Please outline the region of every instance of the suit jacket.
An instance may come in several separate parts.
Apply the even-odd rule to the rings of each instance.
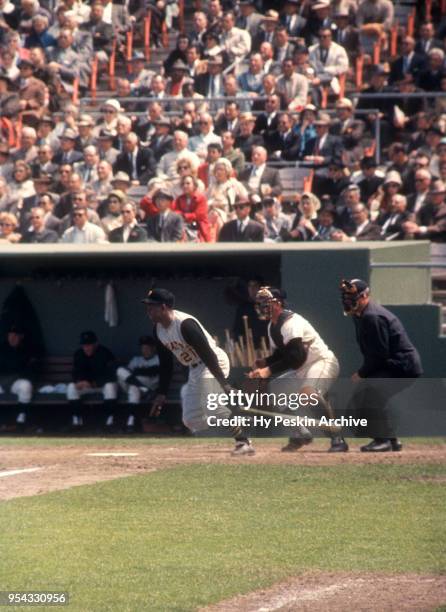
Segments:
[[[350,235],[355,236],[357,241],[380,240],[381,236],[381,229],[379,225],[373,222],[369,222],[360,233],[356,236],[356,229]]]
[[[68,153],[66,157],[63,151],[59,150],[54,156],[52,160],[54,164],[59,165],[66,163],[72,165],[78,162],[83,161],[83,153],[74,149]]]
[[[156,162],[158,162],[164,154],[169,152],[173,150],[173,137],[169,135],[160,137],[156,136],[152,137],[149,142],[149,146],[155,158]]]
[[[264,141],[263,137],[259,134],[252,134],[248,137],[244,137],[239,134],[236,138],[235,147],[239,149],[244,155],[247,162],[251,162],[252,148],[254,146],[264,146]]]
[[[342,142],[338,137],[328,134],[321,148],[317,151],[319,138],[313,138],[309,140],[305,147],[303,155],[314,155],[316,154],[324,157],[324,162],[317,167],[325,167],[330,165],[334,161],[341,159],[342,153]]]
[[[184,226],[183,217],[175,212],[169,211],[169,213],[165,219],[161,228],[160,223],[160,215],[158,214],[149,217],[147,221],[147,232],[149,241],[166,242],[178,242],[183,238]]]
[[[299,139],[297,135],[290,130],[286,136],[284,136],[277,130],[271,133],[268,133],[265,144],[270,155],[271,154],[276,151],[280,151],[282,159],[290,160],[295,159],[297,160],[297,156],[293,159],[293,150],[295,150]]]
[[[359,41],[359,33],[358,29],[350,25],[345,28],[342,32],[339,28],[333,31],[333,41],[345,48],[349,55],[358,55],[360,50]]]
[[[288,42],[284,47],[280,47],[273,45],[274,52],[273,59],[281,64],[285,59],[291,59],[293,56],[295,47],[292,43]]]
[[[418,234],[416,238],[423,239],[428,239],[434,242],[439,242],[446,243],[446,204],[444,203],[437,207],[429,203],[422,206],[418,212],[417,217],[417,222],[419,225],[427,227],[427,232],[422,234]]]
[[[269,126],[268,123],[268,117],[267,113],[263,113],[257,116],[254,128],[254,133],[261,134],[265,137],[265,133],[269,131],[270,132],[277,130],[278,125],[279,113],[276,113],[272,119]]]
[[[220,44],[223,46],[229,57],[231,62],[238,58],[242,58],[250,52],[251,48],[251,35],[247,31],[234,27],[228,32],[222,32],[220,39]]]
[[[235,24],[237,28],[248,31],[252,38],[256,34],[261,24],[264,16],[257,12],[255,12],[247,17],[240,15],[237,19]]]
[[[426,60],[423,54],[414,53],[410,61],[407,71],[408,74],[412,75],[415,82],[423,69],[424,71]],[[392,84],[395,82],[403,79],[405,75],[403,68],[404,61],[403,56],[399,57],[391,63],[391,68],[388,82]]]
[[[58,235],[55,231],[44,228],[41,232],[37,233],[33,230],[25,232],[20,242],[25,243],[57,243],[59,239]]]
[[[283,95],[285,99],[285,103],[287,107],[289,106],[293,109],[296,107],[303,107],[307,104],[307,100],[309,88],[309,80],[304,76],[296,72],[292,75],[290,80],[286,80],[283,75],[277,79],[276,85],[277,91]]]
[[[274,31],[271,38],[264,29],[260,27],[252,38],[252,52],[258,52],[262,43],[266,41],[271,43],[274,49]]]
[[[196,76],[194,82],[194,88],[195,92],[207,97],[210,92],[209,91],[211,75],[208,73],[204,73]],[[218,97],[224,96],[223,78],[220,74],[214,95]]]
[[[368,202],[369,198],[377,192],[379,186],[384,182],[384,177],[374,176],[369,179],[365,178],[358,183],[358,187],[360,188],[361,200],[363,202]]]
[[[428,43],[427,49],[425,48],[425,44],[423,40],[418,40],[415,45],[414,52],[426,56],[429,51],[435,48],[443,49],[442,41],[436,38],[432,38]]]
[[[271,168],[266,166],[262,175],[260,179],[258,195],[262,195],[260,189],[261,185],[269,185],[272,189],[271,196],[275,197],[279,196],[282,192],[282,185],[279,170],[275,168]],[[246,188],[250,191],[248,184],[248,182],[251,176],[252,168],[252,164],[246,168],[240,173],[239,178],[240,182],[242,182]]]
[[[133,177],[133,168],[128,153],[124,151],[119,154],[113,167],[114,174],[120,171],[127,173],[130,178],[137,178],[141,183],[146,182],[155,175],[156,165],[154,154],[150,149],[143,149],[138,147],[136,158],[136,177]]]
[[[214,130],[216,134],[220,135],[226,131],[231,131],[236,137],[239,133],[240,129],[240,122],[237,118],[234,123],[234,127],[230,130],[229,123],[224,115],[222,115],[216,120]]]
[[[80,30],[90,33],[92,35],[94,52],[102,50],[108,53],[111,53],[113,36],[113,26],[103,21],[96,22],[96,23],[90,20],[80,26]]]
[[[381,239],[386,240],[403,240],[405,233],[403,229],[403,224],[410,219],[410,214],[407,210],[402,213],[392,214],[394,213],[389,212],[379,215],[377,222],[381,229]]]
[[[365,129],[365,123],[360,119],[356,119],[352,117],[344,122],[336,118],[332,119],[330,126],[330,134],[341,137],[345,148],[350,149],[359,144],[362,139]]]
[[[145,242],[149,239],[145,228],[139,225],[135,225],[131,230],[127,242]],[[109,242],[118,243],[123,243],[124,226],[120,226],[112,230],[109,234],[108,238]]]
[[[84,182],[90,183],[98,179],[97,171],[97,167],[96,165],[92,167],[87,165],[84,161],[75,164],[74,171],[79,174]]]
[[[327,58],[325,64],[321,59],[321,49],[319,43],[318,43],[309,47],[309,61],[315,71],[316,76],[325,73],[332,75],[333,77],[338,76],[347,72],[349,67],[349,61],[346,50],[343,47],[336,43],[332,43],[329,48]]]
[[[221,229],[218,239],[218,242],[264,242],[264,230],[263,225],[255,221],[250,220],[243,233],[238,232],[238,220],[233,220],[224,224]]]

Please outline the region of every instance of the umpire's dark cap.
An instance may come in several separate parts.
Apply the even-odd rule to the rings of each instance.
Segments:
[[[355,286],[358,294],[360,294],[369,289],[368,283],[361,279],[353,279],[349,281],[350,284]]]
[[[88,330],[90,331],[85,331],[80,334],[80,344],[83,345],[88,345],[95,344],[97,341],[97,337],[94,331]]]
[[[269,290],[273,297],[273,298],[283,302],[287,297],[286,291],[282,290],[283,289],[273,287],[269,287]]]
[[[146,297],[141,301],[146,304],[161,305],[165,305],[169,307],[169,308],[173,308],[175,303],[175,298],[173,294],[169,291],[165,289],[159,288],[161,289],[153,289],[149,291]]]

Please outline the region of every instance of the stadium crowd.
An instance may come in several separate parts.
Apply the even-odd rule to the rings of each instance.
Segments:
[[[414,3],[403,15],[403,5],[389,0],[201,0],[184,6],[174,0],[116,2],[99,0],[0,0],[0,244],[32,243],[223,242],[336,241],[426,239],[446,242],[446,93],[446,14],[442,14],[443,2]],[[163,63],[148,63],[147,37],[158,52],[163,43],[162,32],[170,32],[180,29],[175,48],[166,53]],[[149,33],[142,26],[150,13]]]

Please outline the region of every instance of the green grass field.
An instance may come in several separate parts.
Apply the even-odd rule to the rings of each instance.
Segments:
[[[304,467],[297,465],[243,465],[189,465],[33,497],[20,498],[0,503],[0,515],[3,553],[0,558],[1,589],[67,590],[72,598],[68,610],[91,611],[188,611],[242,592],[248,592],[307,570],[344,571],[371,571],[437,573],[445,572],[446,522],[444,486],[437,477],[446,477],[446,465],[343,465],[324,467]],[[15,441],[1,440],[9,446]]]

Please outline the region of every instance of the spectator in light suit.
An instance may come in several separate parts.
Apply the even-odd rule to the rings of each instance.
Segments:
[[[230,11],[224,14],[222,22],[223,31],[221,37],[221,43],[229,57],[231,62],[244,57],[251,51],[251,35],[246,31],[239,28],[235,27],[235,16],[233,12]]]

